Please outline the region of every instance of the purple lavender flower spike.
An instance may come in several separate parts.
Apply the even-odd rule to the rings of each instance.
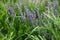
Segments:
[[[16,4],[16,6],[17,6],[19,11],[21,15],[22,17],[23,15],[23,14],[21,10],[21,8],[19,4]]]
[[[22,12],[21,8],[19,4],[16,4],[16,5],[18,9],[20,14],[21,14],[21,18],[22,20],[26,20],[26,18],[24,14]]]
[[[8,11],[9,8],[7,4],[5,4],[5,7]]]
[[[53,7],[54,13],[54,15],[57,16],[56,12],[56,8],[55,8],[57,4],[55,0],[53,2],[54,9]]]
[[[27,6],[24,6],[25,9],[27,14],[30,14],[31,13]]]
[[[52,1],[54,2],[52,3],[55,8],[56,5],[56,1]]]
[[[34,0],[34,4],[36,4],[36,0]]]
[[[9,10],[11,16],[14,16],[14,10],[12,6]]]
[[[29,20],[31,20],[35,19],[35,15],[33,14],[29,14],[28,17]]]
[[[36,10],[39,20],[41,18],[41,14],[39,13],[39,9],[37,7]]]
[[[28,14],[30,14],[30,12],[28,8],[26,7],[28,6],[24,6],[24,7],[26,11],[28,17]]]
[[[45,11],[44,14],[44,18],[46,18],[47,20],[48,16],[47,18]]]
[[[15,5],[19,8],[17,9],[20,9],[20,5],[18,4]]]

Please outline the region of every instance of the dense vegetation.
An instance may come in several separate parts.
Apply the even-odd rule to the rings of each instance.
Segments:
[[[60,0],[1,0],[0,3],[0,40],[60,40]]]

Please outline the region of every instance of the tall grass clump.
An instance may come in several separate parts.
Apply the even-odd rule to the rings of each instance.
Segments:
[[[0,3],[0,40],[60,40],[60,1],[58,0],[1,0]]]

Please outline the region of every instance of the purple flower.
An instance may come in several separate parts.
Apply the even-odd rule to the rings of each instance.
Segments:
[[[44,18],[48,19],[46,18],[49,18],[45,15],[48,14],[44,12]]]
[[[29,20],[31,20],[35,19],[35,15],[33,14],[29,14],[28,17]]]
[[[28,6],[24,6],[24,7],[26,11],[28,17],[28,14],[30,14],[30,12],[28,8],[26,7]]]
[[[34,4],[36,4],[36,0],[34,0]]]
[[[19,8],[17,9],[20,9],[20,5],[18,4],[15,5]]]
[[[19,4],[16,4],[17,7],[21,15],[22,17],[23,15],[21,8]]]
[[[39,9],[37,7],[35,10],[38,16],[38,18],[41,18],[42,17],[40,13],[39,14]]]
[[[52,3],[55,8],[56,5],[56,1],[52,1],[54,2]]]
[[[9,11],[11,16],[14,16],[14,11],[13,7],[10,7]]]
[[[9,8],[7,4],[5,4],[5,7],[8,11]]]

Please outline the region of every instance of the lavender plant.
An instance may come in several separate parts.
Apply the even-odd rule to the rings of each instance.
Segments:
[[[43,1],[45,0],[33,0],[33,2],[27,2],[32,0],[27,0],[29,1],[25,0],[16,0],[18,1],[14,0],[10,1],[12,0],[8,1],[0,1],[1,5],[0,3],[0,40],[60,40],[60,18],[59,11],[60,13],[58,2],[57,4],[58,0],[52,0],[54,1],[49,0]],[[39,1],[41,1],[41,3],[36,3]]]

